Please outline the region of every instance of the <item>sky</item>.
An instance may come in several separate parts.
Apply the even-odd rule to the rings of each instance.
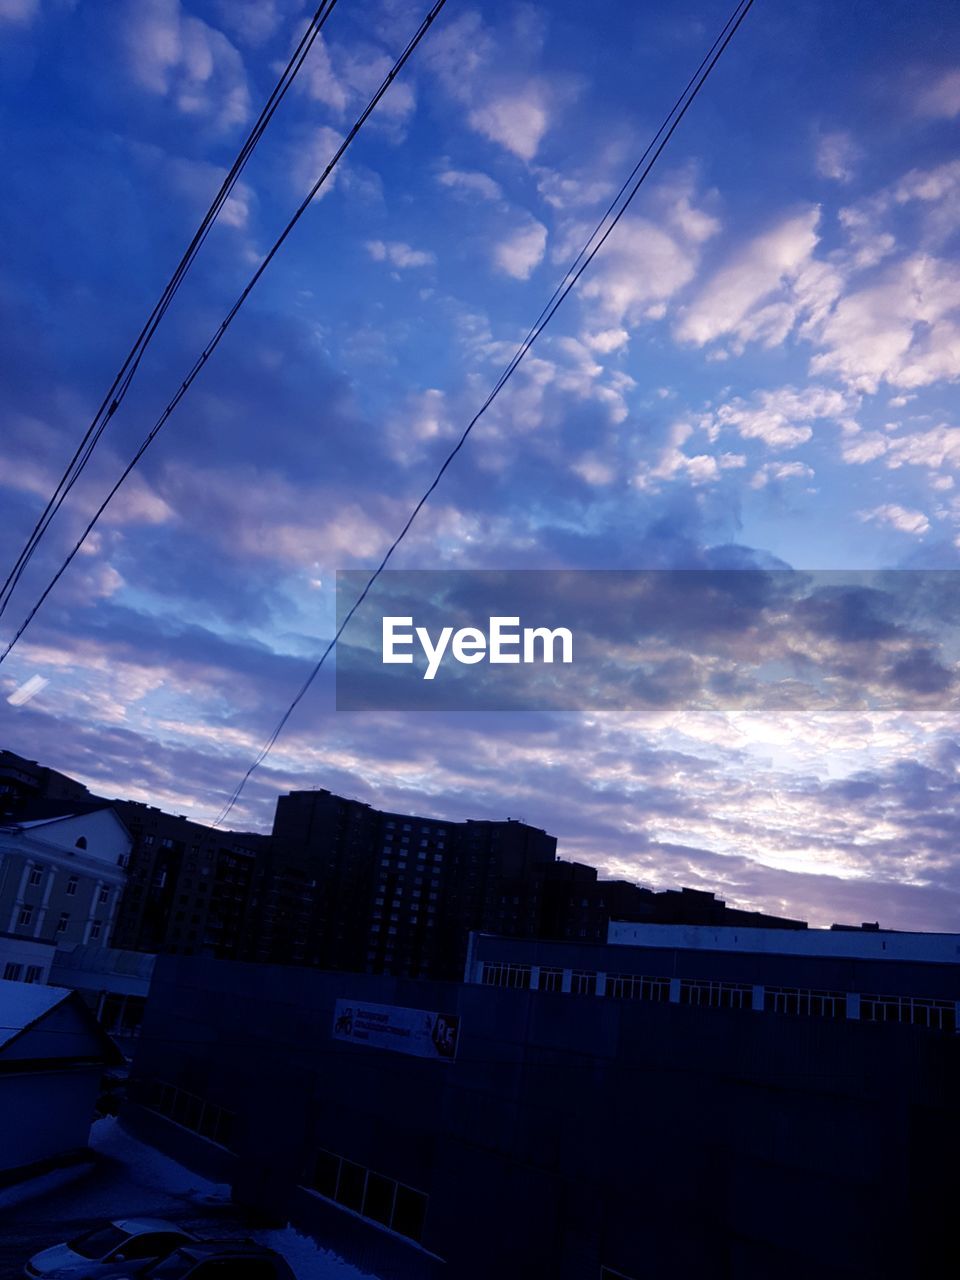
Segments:
[[[716,890],[731,903],[810,919],[954,930],[960,920],[958,668],[960,465],[960,25],[948,0],[758,0],[623,220],[448,472],[395,558],[398,569],[662,569],[649,614],[639,698],[564,709],[338,712],[325,668],[231,816],[232,826],[268,830],[277,793],[316,785],[387,808],[450,819],[519,817],[558,836],[560,854],[650,886]],[[270,267],[214,355],[0,672],[0,745],[83,779],[91,788],[212,821],[333,633],[335,571],[374,567],[730,14],[715,0],[477,5],[451,0]],[[5,575],[308,21],[301,0],[0,0],[0,243],[0,561]],[[428,7],[403,0],[339,1],[167,316],[122,407],[0,623],[8,639],[414,30]],[[780,581],[799,574],[786,608]]]

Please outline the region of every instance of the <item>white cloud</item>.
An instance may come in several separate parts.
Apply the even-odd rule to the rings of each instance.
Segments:
[[[628,214],[620,222],[598,256],[580,288],[581,297],[596,304],[598,320],[607,331],[663,315],[662,305],[694,277],[698,253],[679,239],[646,219]]]
[[[539,193],[544,200],[553,207],[561,210],[592,205],[609,198],[615,190],[612,183],[606,180],[560,173],[546,168],[537,169]]]
[[[330,45],[320,35],[312,47],[297,81],[312,98],[323,103],[339,116],[355,111],[366,104],[391,70],[394,59],[382,50],[371,45],[345,46],[340,44]],[[393,130],[398,141],[403,136],[402,127],[416,108],[416,97],[410,81],[398,78],[391,84],[374,111],[371,122],[385,124]]]
[[[370,255],[375,261],[386,262],[398,269],[418,268],[433,264],[437,260],[432,252],[414,249],[404,242],[397,241],[387,242],[380,240],[367,241],[366,248]]]
[[[218,128],[227,129],[245,122],[249,115],[250,105],[246,76],[240,55],[224,34],[197,18],[185,13],[178,0],[141,0],[139,4],[125,8],[119,30],[132,78],[145,91],[170,99],[181,113],[205,120],[214,120]]]
[[[531,48],[529,41],[512,44],[511,54],[504,55],[511,45],[496,37],[477,11],[468,11],[435,32],[425,51],[424,62],[437,77],[446,92],[466,110],[466,121],[470,128],[526,162],[533,160],[547,131],[551,126],[557,105],[571,96],[572,86],[555,76],[549,81],[537,78],[530,70],[517,64],[517,51]]]
[[[925,85],[917,95],[915,102],[916,111],[920,114],[931,118],[953,119],[960,114],[960,67],[946,72]]]
[[[794,478],[805,479],[812,479],[815,473],[811,467],[803,463],[797,461],[788,463],[765,463],[751,478],[751,489],[763,489],[769,484]]]
[[[546,226],[532,218],[527,224],[515,230],[494,247],[494,259],[496,266],[504,273],[516,279],[526,280],[543,259],[546,245],[547,233]]]
[[[875,393],[883,381],[899,388],[909,389],[960,376],[960,330],[952,317],[960,306],[960,265],[924,255],[914,255],[890,268],[882,279],[840,299],[832,313],[818,326],[817,343],[824,349],[810,361],[813,374],[833,373],[858,390]]]
[[[841,130],[823,135],[818,141],[816,157],[817,172],[823,177],[842,183],[848,183],[853,176],[855,167],[859,157],[859,149],[849,134]]]
[[[702,346],[721,337],[732,335],[738,348],[750,341],[759,341],[767,347],[781,343],[801,318],[810,323],[825,313],[839,292],[841,282],[835,271],[813,257],[818,240],[819,209],[813,206],[756,237],[708,281],[681,316],[676,331],[679,340]]]
[[[862,511],[857,514],[862,521],[888,525],[899,531],[915,536],[923,536],[930,528],[929,520],[923,513],[905,508],[897,504],[885,504],[868,511]]]
[[[493,97],[468,112],[468,123],[473,129],[494,142],[498,143],[523,160],[532,161],[549,126],[549,114],[542,90],[534,83],[519,89]]]
[[[483,172],[447,169],[438,174],[437,181],[442,185],[466,197],[476,197],[493,201],[501,200],[503,194],[500,184]]]
[[[799,390],[788,386],[776,390],[759,392],[750,402],[736,398],[722,405],[700,423],[714,440],[721,428],[734,427],[743,439],[760,439],[772,449],[793,448],[808,441],[813,435],[812,423],[819,420],[831,420],[842,423],[848,420],[856,402],[840,391],[818,386],[812,386]]]

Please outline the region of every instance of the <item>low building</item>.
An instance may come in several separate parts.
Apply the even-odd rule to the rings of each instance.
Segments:
[[[0,980],[0,1181],[8,1181],[69,1159],[86,1150],[104,1068],[122,1063],[122,1057],[79,996],[70,990],[35,984]]]
[[[464,983],[160,957],[134,1062],[126,1125],[177,1159],[233,1186],[235,1199],[281,1222],[289,1221],[384,1280],[529,1280],[637,1280],[650,1276],[696,1276],[703,1280],[893,1280],[935,1273],[953,1238],[952,1166],[960,1134],[960,1039],[954,1031],[960,967],[935,941],[931,957],[850,954],[797,954],[673,945],[593,945],[474,935]],[[911,1016],[863,1016],[871,992]],[[808,931],[782,930],[790,945]]]
[[[130,834],[110,804],[103,804],[72,812],[15,822],[0,827],[0,928],[18,936],[52,941],[60,945],[88,944],[107,945],[125,882],[131,846]]]
[[[16,933],[0,932],[0,979],[30,983],[48,983],[56,947],[54,942],[25,936]]]

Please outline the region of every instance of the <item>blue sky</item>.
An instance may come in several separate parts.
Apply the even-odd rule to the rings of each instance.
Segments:
[[[4,697],[37,675],[48,683],[21,705],[1,703],[3,745],[80,776],[91,786],[210,820],[330,637],[334,570],[375,564],[728,15],[712,2],[470,5],[452,1],[272,266],[211,362],[0,674]],[[448,474],[396,561],[403,568],[633,568],[957,569],[960,555],[958,382],[960,374],[960,42],[954,5],[933,0],[859,4],[759,0],[625,219]],[[328,678],[320,680],[234,816],[262,828],[280,789],[321,784],[384,806],[447,816],[520,816],[558,835],[561,852],[649,884],[701,884],[739,903],[829,920],[878,918],[898,927],[953,927],[957,917],[958,724],[951,578],[935,590],[881,588],[816,598],[795,628],[767,613],[744,618],[740,660],[765,667],[765,696],[746,709],[712,704],[684,677],[651,709],[553,714],[336,714]],[[309,16],[298,0],[121,0],[108,6],[57,0],[0,0],[3,394],[0,416],[0,558],[10,564]],[[16,622],[156,416],[422,16],[408,0],[340,1],[164,323],[129,396],[3,623]]]

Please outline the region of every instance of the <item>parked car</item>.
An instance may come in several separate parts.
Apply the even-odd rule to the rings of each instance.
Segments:
[[[193,1233],[167,1221],[145,1218],[129,1218],[101,1224],[68,1242],[56,1245],[37,1253],[25,1265],[25,1275],[31,1278],[42,1277],[46,1280],[106,1280],[121,1274],[134,1276],[155,1263],[164,1259],[180,1246],[197,1240]]]
[[[286,1261],[274,1251],[251,1240],[214,1240],[192,1243],[181,1247],[140,1275],[140,1280],[195,1280],[296,1280]],[[117,1280],[128,1280],[125,1272]],[[130,1280],[135,1273],[129,1272]]]

